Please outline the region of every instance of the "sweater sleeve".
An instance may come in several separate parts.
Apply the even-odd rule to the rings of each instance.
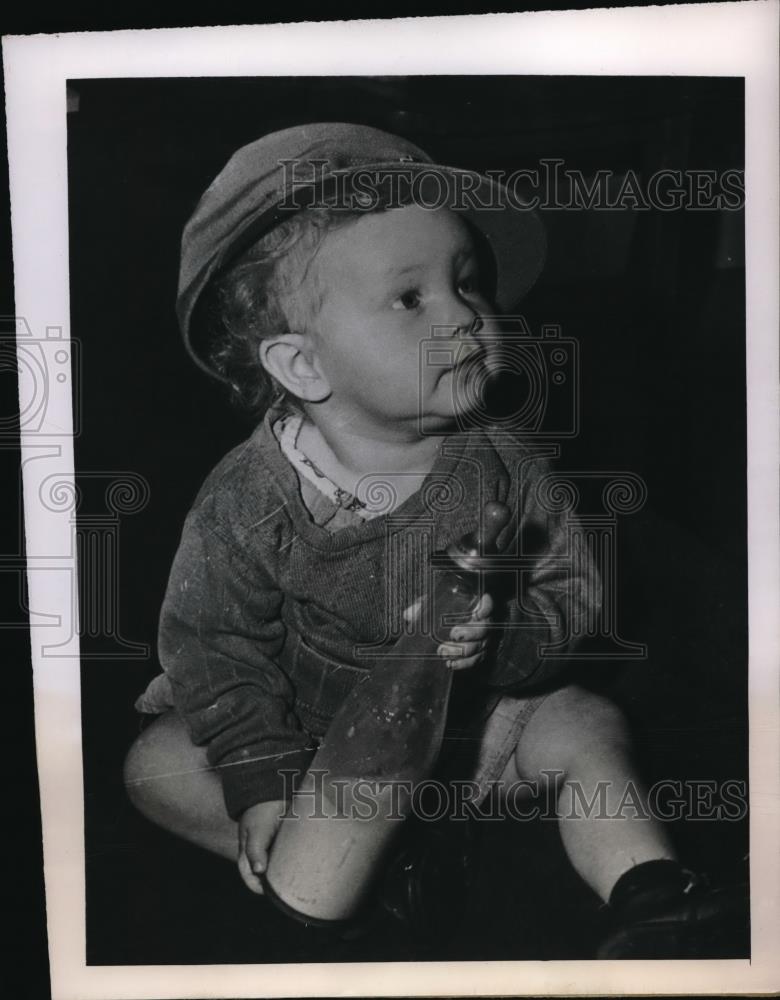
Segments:
[[[206,747],[208,760],[220,773],[227,812],[234,819],[254,803],[290,797],[280,769],[305,770],[314,754],[310,739],[293,712],[293,686],[275,661],[282,648],[286,632],[280,617],[282,596],[262,569],[249,563],[236,544],[215,533],[213,526],[190,514],[174,561],[161,614],[158,651],[162,665],[171,682],[174,700],[195,745]]]
[[[488,679],[489,685],[506,689],[540,687],[555,681],[570,663],[580,635],[586,634],[598,614],[601,603],[601,582],[577,516],[573,510],[560,510],[543,482],[552,470],[547,459],[536,457],[524,462],[518,507],[517,553],[526,565],[512,575],[513,585],[504,605],[500,620],[505,624]]]

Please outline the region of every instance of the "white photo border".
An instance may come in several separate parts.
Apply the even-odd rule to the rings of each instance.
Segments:
[[[530,74],[744,76],[746,101],[746,183],[749,643],[752,960],[645,962],[464,962],[373,965],[87,966],[85,963],[84,836],[78,647],[69,577],[76,573],[72,523],[40,502],[39,490],[49,475],[74,482],[70,384],[66,381],[48,403],[39,432],[22,440],[30,606],[57,617],[64,640],[76,634],[60,658],[41,657],[42,643],[52,644],[52,628],[31,623],[38,750],[53,998],[628,994],[765,992],[780,988],[780,773],[778,772],[778,1],[9,37],[4,42],[16,311],[45,349],[69,348],[68,189],[67,190],[66,79],[304,75]]]

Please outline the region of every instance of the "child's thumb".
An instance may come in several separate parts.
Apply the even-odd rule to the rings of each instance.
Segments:
[[[411,624],[418,620],[422,604],[422,598],[418,598],[413,604],[406,608],[403,613],[403,617],[406,622]]]
[[[245,844],[245,853],[251,869],[253,873],[258,874],[265,872],[268,864],[268,852],[270,844],[270,838],[266,831],[251,832],[247,837]]]

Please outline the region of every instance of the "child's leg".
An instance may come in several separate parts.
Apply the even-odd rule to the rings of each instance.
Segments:
[[[627,723],[618,708],[605,699],[573,685],[549,695],[533,714],[518,743],[515,754],[503,776],[505,780],[517,779],[544,780],[544,772],[563,771],[561,791],[557,803],[561,836],[571,862],[580,875],[603,900],[607,901],[618,878],[634,866],[647,861],[676,858],[662,825],[655,819],[636,818],[628,801],[635,802],[644,815],[650,816],[645,792],[632,764]]]
[[[155,720],[138,738],[131,748],[125,763],[125,783],[130,800],[148,819],[179,837],[233,861],[238,860],[241,876],[252,891],[261,893],[260,880],[249,871],[246,851],[239,860],[238,825],[227,816],[219,777],[208,763],[205,750],[193,745],[180,718],[172,711]],[[316,898],[317,891],[323,897],[318,904],[325,909],[360,896],[362,888],[369,884],[374,872],[354,862],[364,857],[367,864],[377,853],[371,843],[383,844],[399,821],[389,818],[393,805],[385,789],[377,794],[374,822],[357,819],[350,828],[342,818],[326,819],[328,805],[318,796],[305,797],[298,805],[301,816],[310,811],[319,817],[301,828],[297,836],[290,836],[297,826],[294,820],[281,839],[281,852],[275,850],[271,856],[277,855],[274,876],[288,892],[301,883],[304,896]],[[280,803],[270,803],[274,808],[254,820],[262,826],[253,828],[252,835],[258,842],[280,845],[276,838]],[[349,834],[355,843],[349,879],[345,880],[332,858],[334,850],[344,864],[344,844]],[[371,802],[366,792],[361,802],[363,813]],[[332,882],[333,900],[329,900],[328,881]],[[322,870],[330,873],[323,879]]]
[[[238,839],[237,824],[229,818],[225,809],[220,780],[207,762],[205,749],[194,746],[179,717],[172,711],[157,719],[146,728],[131,747],[125,763],[125,783],[130,800],[148,819],[184,839],[233,861],[238,858]]]

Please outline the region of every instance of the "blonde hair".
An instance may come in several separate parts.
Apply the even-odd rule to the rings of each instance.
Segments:
[[[294,408],[298,401],[266,371],[259,359],[259,346],[263,340],[292,332],[309,333],[321,307],[324,294],[314,263],[317,251],[327,233],[365,216],[365,212],[324,207],[301,211],[265,234],[245,251],[213,281],[204,298],[203,320],[208,326],[209,341],[207,356],[212,369],[229,385],[233,401],[258,419],[272,403],[283,402]]]

